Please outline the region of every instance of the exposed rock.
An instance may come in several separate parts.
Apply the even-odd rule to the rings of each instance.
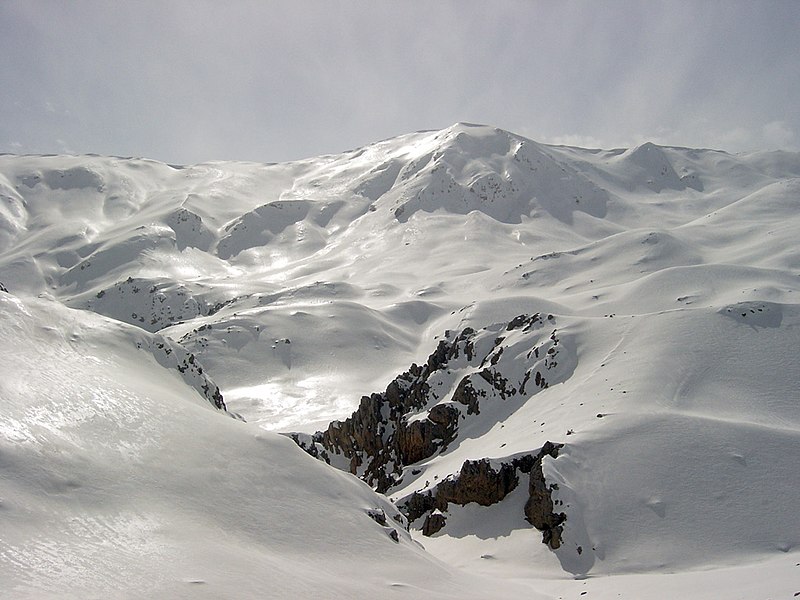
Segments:
[[[373,509],[369,509],[366,511],[368,516],[377,523],[382,526],[387,526],[387,523],[385,511],[379,508],[375,508]]]
[[[469,326],[458,333],[447,331],[423,366],[413,364],[387,386],[384,392],[363,396],[357,410],[347,419],[330,423],[327,429],[312,435],[297,433],[290,436],[310,454],[358,476],[383,494],[402,482],[405,468],[444,452],[458,439],[460,423],[466,419],[488,418],[481,414],[481,403],[523,402],[530,396],[569,376],[576,362],[574,351],[562,342],[556,329],[544,329],[555,322],[553,314],[544,318],[536,314],[517,316],[507,324],[503,336],[496,336],[496,326],[475,330]],[[447,506],[474,503],[487,507],[501,501],[518,486],[523,474],[529,477],[529,497],[523,517],[543,533],[544,542],[554,549],[561,543],[563,513],[556,514],[540,467],[543,455],[556,456],[559,446],[548,442],[540,450],[503,459],[466,460],[458,472],[430,487],[415,491],[399,501],[399,507],[411,523],[424,516],[422,527],[424,535],[431,535],[445,527]],[[411,478],[421,474],[420,468],[410,468]]]
[[[542,320],[539,312],[532,315],[523,314],[516,317],[509,322],[506,329],[508,332],[516,329],[530,330],[536,323],[541,323]]]
[[[549,386],[542,372],[555,371],[550,377],[563,380],[565,368],[557,369],[561,348],[555,329],[548,335],[541,330],[545,322],[539,313],[516,316],[506,325],[507,336],[496,337],[486,327],[479,332],[468,326],[457,334],[447,331],[423,366],[415,364],[388,384],[384,392],[363,396],[358,408],[347,420],[331,422],[327,429],[310,436],[299,434],[291,437],[311,454],[359,476],[380,492],[385,493],[402,478],[403,468],[444,451],[457,437],[461,418],[480,415],[480,402],[489,401],[495,402],[535,393]],[[503,370],[519,371],[517,359],[521,352],[532,363],[520,381],[512,382]],[[449,374],[454,370],[472,370],[460,379],[449,395],[441,381],[453,382]],[[504,351],[509,344],[514,345],[514,351],[506,360]],[[430,382],[435,375],[437,388],[432,390]],[[484,350],[478,355],[478,342]],[[547,323],[556,319],[548,314]],[[531,390],[530,379],[537,385]]]
[[[510,464],[502,463],[496,471],[487,458],[476,461],[464,461],[457,478],[443,481],[438,487],[437,498],[446,503],[451,502],[462,506],[471,502],[484,506],[489,506],[500,501],[518,485],[519,480],[516,474],[516,466],[513,462]]]
[[[480,396],[473,386],[471,379],[471,376],[465,376],[459,383],[453,395],[453,401],[467,406],[467,414],[480,414],[478,398]]]
[[[541,460],[546,455],[557,457],[560,446],[548,442],[542,449],[530,472],[529,487],[529,497],[524,509],[526,520],[543,533],[543,542],[554,550],[561,546],[563,529],[562,524],[566,519],[566,513],[555,513],[552,498],[553,487],[546,484],[543,474]]]
[[[408,497],[399,501],[398,506],[412,523],[422,516],[435,510],[446,511],[450,503],[464,506],[472,501],[486,507],[501,501],[505,496],[516,488],[519,482],[516,472],[518,467],[526,473],[525,467],[533,462],[529,455],[501,463],[496,470],[487,459],[464,462],[458,474],[450,477],[423,493],[414,492]]]
[[[387,523],[387,517],[385,511],[380,508],[372,508],[365,511],[368,516],[379,525],[383,527],[384,530],[387,534],[395,543],[399,543],[399,535],[396,529]],[[401,515],[395,515],[395,520],[403,525],[403,519]]]
[[[403,465],[411,464],[432,456],[439,447],[446,447],[454,438],[456,434],[459,412],[456,408],[448,405],[437,405],[430,412],[427,419],[413,422],[404,427],[398,427],[396,435],[396,441],[400,460]]]
[[[347,420],[331,422],[327,429],[312,436],[292,435],[296,442],[313,456],[323,457],[323,451],[328,454],[327,463],[332,455],[341,455],[349,460],[348,468],[351,473],[358,475],[380,492],[385,492],[399,480],[404,466],[420,461],[447,447],[456,437],[460,411],[453,404],[438,404],[432,407],[424,419],[408,420],[410,413],[424,409],[432,397],[428,379],[462,354],[469,360],[475,358],[471,338],[476,333],[471,328],[467,328],[452,340],[441,340],[423,367],[414,364],[389,384],[384,392],[362,397],[359,407]]]
[[[398,502],[398,506],[411,523],[425,516],[422,528],[423,535],[431,535],[444,528],[446,523],[443,514],[441,519],[435,516],[447,511],[450,503],[462,506],[473,502],[486,507],[501,501],[519,485],[519,473],[530,474],[529,485],[529,497],[524,510],[525,519],[543,533],[543,542],[553,549],[560,547],[563,529],[561,525],[566,519],[565,513],[555,513],[551,495],[553,488],[547,486],[543,475],[541,463],[544,456],[557,457],[561,444],[546,442],[538,453],[521,455],[500,462],[494,467],[489,459],[464,462],[458,474],[454,475],[422,493],[416,492]]]
[[[446,523],[446,518],[441,512],[435,512],[428,515],[426,518],[422,528],[422,534],[427,537],[430,537],[442,529]]]
[[[509,384],[509,380],[501,375],[498,371],[492,368],[491,368],[481,370],[481,371],[477,374],[494,388],[503,400],[517,394],[517,390],[513,386]]]
[[[398,501],[398,507],[401,511],[408,519],[409,525],[425,514],[438,509],[438,498],[433,493],[438,490],[434,489],[427,489],[424,493],[418,492],[414,492],[409,496]],[[445,511],[448,505],[443,502]]]

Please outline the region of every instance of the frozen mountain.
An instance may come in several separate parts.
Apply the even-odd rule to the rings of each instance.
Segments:
[[[641,597],[788,597],[798,591],[800,420],[800,154],[779,152],[744,155],[646,144],[632,149],[597,150],[545,145],[490,127],[458,124],[441,131],[413,133],[345,153],[283,164],[211,163],[181,167],[146,160],[83,156],[0,156],[0,273],[2,314],[0,582],[17,597],[98,596],[284,597],[306,592],[325,597],[379,597],[402,592],[414,597]]]

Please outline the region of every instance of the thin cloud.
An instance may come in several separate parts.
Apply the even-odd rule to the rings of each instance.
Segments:
[[[799,3],[610,1],[514,2],[447,1],[434,3],[263,2],[240,1],[223,6],[215,2],[58,3],[9,0],[0,4],[0,69],[7,84],[0,94],[0,151],[12,151],[12,140],[35,152],[58,152],[62,143],[79,152],[146,156],[174,163],[221,159],[277,161],[339,151],[409,131],[445,127],[457,121],[488,123],[543,141],[582,139],[594,146],[617,147],[645,139],[676,145],[719,147],[734,151],[796,146],[800,119],[793,105],[800,94],[800,45],[793,27],[800,17]]]
[[[785,121],[773,121],[763,126],[762,133],[764,143],[767,147],[776,148],[797,149],[797,137],[793,128]]]

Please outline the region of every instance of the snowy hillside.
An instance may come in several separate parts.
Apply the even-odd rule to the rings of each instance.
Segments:
[[[345,153],[283,164],[215,163],[177,167],[137,158],[0,156],[0,271],[3,343],[0,420],[2,465],[0,580],[21,597],[57,594],[64,584],[76,596],[117,588],[123,596],[179,595],[282,596],[307,591],[334,597],[383,597],[389,588],[416,597],[560,596],[588,591],[595,597],[676,597],[787,597],[799,590],[800,439],[800,155],[783,152],[744,155],[645,144],[631,149],[593,150],[545,145],[490,127],[458,124],[441,131],[409,134]],[[359,476],[389,500],[326,463]]]
[[[172,372],[138,346],[151,337],[131,327],[45,301],[0,296],[2,339],[2,482],[0,572],[4,596],[36,598],[100,597],[290,597],[324,591],[327,598],[377,598],[396,588],[418,597],[486,597],[490,589],[488,582],[451,570],[429,558],[409,537],[395,508],[365,485],[304,455],[287,439],[222,416]]]

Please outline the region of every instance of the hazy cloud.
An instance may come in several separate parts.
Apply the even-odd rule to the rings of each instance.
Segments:
[[[409,131],[446,127],[456,121],[486,122],[538,140],[618,147],[650,139],[660,143],[721,148],[734,151],[781,147],[797,149],[800,120],[795,104],[800,95],[800,42],[795,32],[800,19],[800,4],[791,0],[758,3],[739,1],[535,1],[349,2],[330,0],[299,2],[144,0],[134,2],[6,0],[0,7],[0,151],[59,152],[68,147],[78,152],[146,156],[175,163],[217,159],[282,160],[339,151]]]
[[[545,143],[559,145],[572,146],[586,148],[603,148],[603,142],[597,138],[575,134],[558,136],[550,138],[544,138],[540,140]]]
[[[784,121],[773,121],[763,126],[762,130],[764,143],[769,148],[787,148],[796,147],[796,136],[794,131],[788,123]]]

